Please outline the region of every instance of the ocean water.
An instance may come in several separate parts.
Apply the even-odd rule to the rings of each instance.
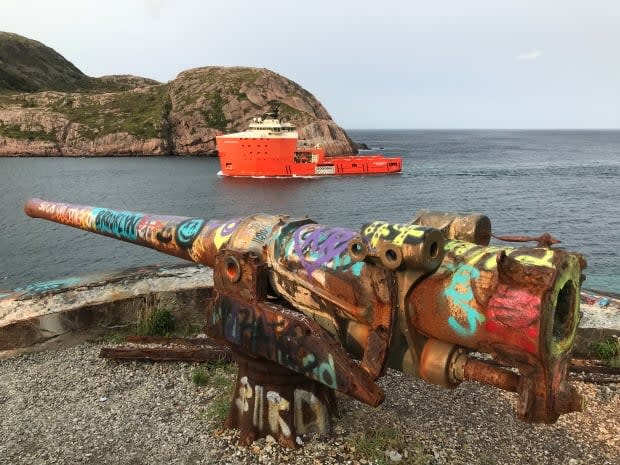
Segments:
[[[23,203],[31,197],[144,212],[221,219],[261,212],[310,217],[323,224],[356,228],[371,220],[410,221],[420,209],[485,213],[490,217],[495,235],[537,235],[548,231],[563,242],[560,246],[585,254],[588,262],[586,287],[618,292],[620,287],[620,131],[492,131],[350,130],[350,134],[355,141],[364,142],[380,153],[403,156],[404,168],[402,174],[360,177],[297,179],[234,179],[218,176],[219,164],[215,158],[0,158],[0,289],[9,289],[65,276],[144,265],[176,263],[181,261],[147,249],[45,221],[28,218],[22,211]]]

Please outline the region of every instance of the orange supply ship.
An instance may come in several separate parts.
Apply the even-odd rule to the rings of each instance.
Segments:
[[[369,155],[361,156],[353,155],[326,157],[324,149],[317,145],[313,148],[299,147],[296,127],[289,123],[281,123],[275,112],[262,118],[254,118],[253,122],[246,131],[216,137],[222,174],[228,176],[249,176],[272,177],[343,175],[381,174],[401,172],[402,161],[400,157],[389,158],[382,155]]]

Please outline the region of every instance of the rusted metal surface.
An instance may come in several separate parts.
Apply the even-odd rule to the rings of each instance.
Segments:
[[[620,377],[620,366],[611,366],[604,364],[600,361],[594,362],[592,360],[576,359],[571,360],[570,368],[571,372],[582,372],[589,373],[606,374],[618,376]]]
[[[412,222],[419,225],[431,227],[439,229],[447,239],[459,240],[485,246],[489,244],[492,235],[490,219],[486,216],[478,213],[468,214],[462,214],[441,212],[425,210],[422,210],[417,213],[416,217]]]
[[[225,346],[210,338],[193,338],[150,336],[129,335],[124,338],[124,342],[129,345],[101,349],[100,354],[101,358],[124,360],[159,361],[213,362],[218,361],[232,361],[232,353],[229,347]]]
[[[199,346],[169,347],[124,347],[102,348],[99,356],[102,358],[122,360],[161,361],[209,362],[224,361],[232,361],[231,351],[226,348],[203,347]]]
[[[240,429],[240,444],[247,445],[256,439],[270,435],[286,448],[294,448],[299,445],[298,438],[304,434],[328,435],[331,431],[331,417],[336,410],[336,402],[333,390],[304,376],[287,369],[280,364],[252,357],[243,352],[235,351],[235,359],[238,364],[238,376],[228,417],[225,422],[226,427]]]
[[[148,215],[34,200],[26,204],[26,213],[142,245],[214,267],[215,297],[206,314],[207,333],[236,350],[248,374],[239,376],[229,424],[242,428],[244,441],[267,435],[263,417],[234,411],[264,381],[261,377],[285,370],[281,376],[295,383],[309,382],[309,392],[318,397],[321,389],[338,390],[374,406],[381,402],[383,394],[374,381],[388,366],[446,387],[455,387],[464,380],[473,380],[518,393],[517,417],[529,422],[553,422],[563,413],[582,409],[581,396],[565,381],[579,313],[579,293],[585,261],[580,255],[545,247],[519,248],[488,246],[492,227],[486,216],[421,212],[411,224],[394,224],[378,221],[365,224],[359,231],[316,224],[311,220],[261,214],[229,221]],[[299,429],[291,406],[296,402],[290,382],[268,388],[286,402],[276,403],[288,430]],[[470,358],[469,350],[490,354],[495,360],[518,371],[507,370]],[[267,398],[254,398],[260,413]],[[553,244],[553,239],[542,237],[541,244]],[[282,441],[290,446],[290,437],[284,434]],[[281,420],[271,416],[274,426]]]
[[[197,346],[212,347],[216,349],[222,349],[227,350],[226,347],[220,344],[212,338],[198,337],[184,337],[162,336],[152,336],[126,335],[123,342],[134,344],[147,344],[170,345],[193,346]]]
[[[227,296],[221,296],[208,316],[207,330],[211,335],[227,342],[236,349],[277,363],[291,370],[373,406],[379,405],[384,400],[384,394],[365,371],[349,357],[346,351],[324,330],[314,321],[302,314],[272,303],[258,303],[254,307],[245,305]]]
[[[573,358],[570,363],[569,369],[570,373],[568,379],[594,383],[616,382],[620,382],[620,367],[613,367],[600,360],[590,359]],[[508,366],[500,364],[493,360],[484,360],[485,365],[506,370],[510,368]],[[598,376],[600,375],[609,375],[607,376]]]
[[[499,236],[493,235],[494,238],[502,241],[511,242],[537,242],[537,247],[550,247],[556,244],[561,243],[561,241],[557,239],[547,232],[541,235],[536,237],[528,236]]]
[[[469,358],[464,365],[463,379],[475,381],[502,389],[511,392],[517,392],[521,377],[516,373],[512,371],[488,364],[483,361]]]
[[[447,241],[446,256],[438,271],[423,281],[412,291],[409,310],[411,314],[410,324],[414,330],[471,350],[489,353],[506,365],[517,368],[528,381],[521,384],[518,392],[522,404],[516,415],[527,421],[554,422],[566,405],[564,399],[557,407],[553,404],[558,396],[579,395],[565,387],[565,376],[578,321],[579,293],[581,278],[580,260],[578,256],[559,250],[538,248],[534,249],[519,249],[478,246],[460,241]]]

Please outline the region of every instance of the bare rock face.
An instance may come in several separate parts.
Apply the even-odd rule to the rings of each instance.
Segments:
[[[356,145],[349,137],[343,129],[330,120],[320,120],[311,123],[301,128],[299,135],[300,139],[303,139],[304,143],[310,146],[319,145],[323,146],[327,154],[332,155],[336,155],[357,153],[357,149]]]
[[[16,34],[0,32],[0,156],[31,155],[52,156],[165,155],[207,155],[216,153],[215,135],[245,130],[252,119],[270,111],[273,102],[279,102],[281,118],[295,124],[301,137],[310,145],[323,144],[328,155],[356,153],[355,147],[344,131],[333,122],[329,114],[315,97],[296,83],[267,69],[240,67],[206,67],[181,72],[176,79],[166,84],[133,75],[113,75],[96,78],[87,76],[57,52],[41,43]]]
[[[0,137],[0,156],[7,155],[38,156],[59,156],[63,155],[56,144],[52,142],[26,140],[26,141]]]
[[[91,141],[80,139],[75,144],[67,144],[63,146],[63,154],[70,156],[81,156],[84,154],[89,154],[97,156],[109,156],[114,155],[123,156],[138,155],[142,156],[147,155],[165,155],[166,153],[163,141],[158,138],[154,138],[142,140],[132,135],[125,132],[119,132],[99,137]]]
[[[109,87],[116,90],[126,90],[161,84],[157,81],[139,76],[129,75],[107,75],[96,78],[100,87]]]
[[[356,153],[354,145],[343,130],[335,124],[326,110],[313,95],[294,82],[271,71],[264,69],[241,67],[203,67],[182,72],[170,85],[170,95],[172,106],[170,117],[175,152],[182,154],[211,153],[216,150],[215,135],[240,131],[247,128],[252,118],[261,116],[270,111],[272,102],[279,102],[281,117],[297,126],[301,138],[308,138],[308,145],[322,144],[329,155]]]
[[[0,156],[86,156],[135,155],[162,155],[168,153],[166,143],[160,136],[162,124],[161,105],[167,94],[167,86],[158,85],[133,89],[129,91],[108,93],[74,93],[52,92],[6,95],[0,101]]]
[[[34,93],[0,94],[0,156],[28,155],[53,156],[166,155],[216,155],[215,135],[245,130],[253,118],[261,116],[270,111],[274,101],[280,103],[280,118],[296,125],[301,139],[309,146],[321,144],[329,155],[357,153],[355,145],[313,95],[294,82],[267,69],[240,67],[204,67],[181,72],[175,80],[165,84],[133,76],[112,76],[97,78],[100,86],[109,86],[113,91],[66,92],[48,91]]]

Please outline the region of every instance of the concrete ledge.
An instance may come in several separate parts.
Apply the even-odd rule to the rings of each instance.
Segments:
[[[173,313],[179,326],[203,325],[207,302],[212,297],[213,283],[212,269],[196,265],[179,265],[164,267],[155,266],[69,278],[35,284],[0,295],[0,351],[28,347],[68,333],[110,328],[128,325],[136,321],[138,313],[146,307],[153,309],[165,308]]]
[[[142,309],[167,309],[173,313],[180,327],[203,327],[207,305],[213,294],[213,278],[212,269],[197,265],[173,265],[164,267],[153,266],[67,278],[34,284],[7,292],[0,292],[0,358],[12,355],[15,350],[46,348],[52,345],[61,347],[93,337],[115,327],[127,326],[136,322]],[[581,312],[582,316],[575,343],[575,354],[586,356],[591,353],[590,344],[594,341],[600,341],[612,336],[620,336],[620,301],[616,295],[600,295],[594,291],[587,291],[582,294]],[[605,306],[597,305],[604,296],[607,302]]]
[[[620,337],[620,300],[613,294],[597,294],[598,291],[584,290],[581,297],[582,301],[580,307],[582,315],[575,340],[573,353],[578,356],[583,357],[588,357],[593,356],[591,345],[594,342],[600,342],[612,337]],[[604,306],[597,304],[603,299],[607,302]]]
[[[574,344],[573,354],[576,356],[586,358],[595,357],[595,354],[592,349],[592,343],[597,342],[602,342],[612,337],[620,338],[620,330],[607,328],[578,328]]]

